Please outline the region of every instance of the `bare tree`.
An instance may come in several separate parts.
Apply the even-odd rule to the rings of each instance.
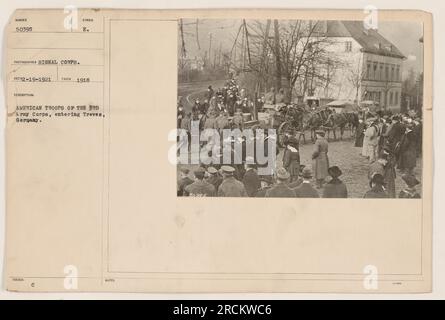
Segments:
[[[359,100],[359,92],[361,85],[362,87],[362,82],[365,77],[365,71],[362,65],[363,63],[362,59],[362,55],[361,54],[358,62],[357,65],[351,64],[348,70],[347,77],[347,78],[353,87],[355,91],[355,101],[358,102]]]
[[[289,98],[292,98],[292,91],[297,81],[301,81],[306,82],[306,87],[320,86],[327,89],[332,78],[333,73],[339,65],[339,62],[328,48],[334,43],[320,28],[319,22],[298,20],[280,21],[279,26],[276,22],[273,29],[277,30],[271,38],[264,33],[266,29],[261,22],[256,22],[253,29],[256,34],[254,46],[254,51],[251,68],[255,70],[268,70],[262,65],[269,62],[257,58],[264,57],[264,52],[257,49],[262,48],[262,41],[266,41],[268,46],[268,50],[279,64],[276,68],[279,68],[280,73],[287,83],[289,89]],[[269,73],[261,75],[266,78],[271,76],[269,68]]]

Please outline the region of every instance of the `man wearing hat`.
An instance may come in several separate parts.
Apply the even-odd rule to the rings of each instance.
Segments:
[[[337,166],[333,166],[328,169],[328,171],[329,175],[333,178],[325,185],[323,193],[323,198],[347,198],[348,196],[347,188],[346,186],[339,178],[342,174],[342,173],[341,169]]]
[[[328,155],[328,142],[324,137],[326,132],[317,129],[316,134],[317,139],[314,145],[314,150],[312,156],[312,167],[317,184],[317,188],[321,188],[323,184],[325,179],[328,175],[329,162]]]
[[[186,113],[182,119],[181,121],[180,128],[184,130],[186,134],[187,135],[182,136],[182,143],[186,143],[187,141],[188,150],[190,150],[191,146],[191,113]]]
[[[211,85],[209,85],[207,91],[207,99],[209,100],[213,97],[214,93],[214,91]]]
[[[365,193],[364,198],[389,198],[388,194],[385,188],[384,176],[379,173],[375,173],[372,177],[370,183],[370,185],[371,189]]]
[[[204,122],[203,129],[217,129],[216,120],[219,113],[216,108],[210,112],[208,112],[206,117],[203,118],[203,124]]]
[[[389,147],[384,147],[383,150],[382,156],[387,162],[385,166],[384,178],[386,185],[386,189],[388,193],[390,198],[395,198],[396,196],[395,186],[396,172],[395,168],[396,164],[396,160],[392,151]]]
[[[399,160],[399,165],[398,167],[401,171],[412,175],[414,169],[416,165],[417,155],[417,143],[415,133],[413,132],[414,124],[409,122],[406,126],[406,130],[404,134],[401,139],[400,145]]]
[[[417,117],[413,120],[414,128],[413,130],[416,138],[416,155],[418,158],[421,154],[422,150],[422,123],[420,119],[420,118]]]
[[[204,180],[205,174],[206,172],[204,168],[200,167],[194,171],[195,180],[196,181],[191,184],[185,187],[185,191],[189,196],[200,197],[210,197],[215,196],[216,192],[216,191],[215,187],[211,184],[205,181]]]
[[[237,107],[236,110],[236,111],[232,119],[232,123],[233,127],[234,128],[238,129],[243,130],[244,124],[244,120],[241,107]]]
[[[288,186],[292,189],[294,189],[302,184],[303,180],[302,175],[303,170],[305,167],[305,165],[300,165],[299,171],[299,175],[298,179],[288,184]]]
[[[400,120],[400,116],[396,115],[392,117],[391,125],[390,126],[385,134],[387,142],[388,147],[390,148],[393,153],[394,151],[397,143],[399,143],[402,137],[405,130],[403,124],[401,124]]]
[[[247,156],[245,162],[245,172],[242,180],[249,197],[254,197],[261,186],[261,183],[259,177],[257,173],[256,166],[254,162],[254,158],[250,156]]]
[[[192,107],[192,117],[194,118],[198,118],[199,114],[200,114],[201,104],[200,100],[198,99],[196,99],[194,105]]]
[[[279,168],[276,172],[277,182],[275,185],[268,190],[267,191],[265,195],[267,197],[271,197],[275,198],[277,197],[290,198],[294,198],[295,196],[295,192],[291,189],[288,187],[287,183],[290,177],[290,175],[285,168]]]
[[[300,164],[299,141],[295,137],[291,136],[286,143],[286,147],[283,154],[283,167],[289,172],[290,176],[290,182],[297,180],[299,176]]]
[[[178,181],[177,192],[177,196],[182,196],[186,195],[184,191],[184,188],[194,182],[188,175],[189,175],[189,169],[185,168],[181,168],[180,171],[180,178]]]
[[[219,112],[217,108],[217,104],[216,99],[214,96],[209,102],[209,106],[206,113],[206,118],[209,118],[216,119],[216,118],[219,114]]]
[[[394,166],[394,161],[391,156],[388,148],[384,148],[384,149],[380,157],[370,165],[368,172],[368,178],[371,179],[373,175],[377,173],[381,174],[384,178],[385,184],[385,188],[390,198],[395,198],[395,180],[396,174]]]
[[[364,119],[358,119],[358,124],[356,128],[355,137],[355,142],[354,146],[357,147],[363,147],[364,133],[364,132],[366,128],[366,123],[362,120]]]
[[[232,166],[227,166],[225,165],[221,167],[221,171],[223,176],[223,180],[221,184],[218,189],[218,196],[223,197],[247,197],[248,195],[245,188],[243,183],[237,180],[234,176],[235,170]]]
[[[177,128],[180,128],[182,120],[185,116],[186,115],[186,111],[185,111],[181,101],[178,101],[177,118]]]
[[[370,164],[368,170],[368,179],[370,180],[374,174],[378,173],[384,176],[385,168],[386,163],[387,165],[387,160],[382,157],[379,157],[378,159]]]
[[[319,198],[319,195],[316,189],[312,186],[311,182],[312,176],[312,172],[310,168],[305,167],[303,170],[301,175],[303,180],[301,184],[296,188],[294,190],[295,193],[297,198]]]
[[[261,184],[260,188],[257,192],[255,196],[256,197],[262,198],[266,197],[266,194],[268,190],[272,187],[273,183],[273,177],[269,175],[265,175],[267,176],[261,176],[260,179],[260,184]]]
[[[207,168],[208,177],[205,181],[211,184],[215,187],[215,190],[218,190],[219,187],[222,182],[222,178],[219,174],[218,170],[214,167],[212,166]]]
[[[412,198],[417,199],[421,198],[419,193],[417,192],[415,187],[420,183],[415,176],[409,174],[405,174],[403,175],[402,176],[402,180],[406,183],[407,187],[407,188],[403,189],[399,194],[399,198],[411,199]]]
[[[227,110],[223,112],[221,112],[217,118],[215,120],[215,126],[219,133],[222,138],[223,135],[223,130],[226,129],[230,128],[230,124]]]
[[[379,129],[377,119],[373,118],[369,119],[369,121],[370,125],[368,127],[365,131],[364,135],[364,142],[363,146],[364,150],[364,155],[369,159],[370,163],[374,162],[376,160],[377,154],[377,150],[379,139],[380,132]]]

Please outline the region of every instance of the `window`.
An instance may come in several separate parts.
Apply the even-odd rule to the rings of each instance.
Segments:
[[[382,63],[380,63],[380,69],[379,76],[379,80],[384,80],[384,70],[383,72],[384,67]]]
[[[395,71],[394,73],[395,69],[393,65],[391,68],[391,79],[389,80],[394,81],[395,79]]]
[[[364,100],[370,100],[370,92],[368,91],[366,91],[364,96]]]
[[[393,92],[390,92],[389,103],[390,106],[394,105],[393,104]]]
[[[373,65],[373,79],[376,80],[378,79],[378,71],[377,73],[378,66],[377,62],[374,62]]]
[[[399,93],[397,90],[395,93],[395,105],[399,105]]]
[[[397,65],[396,70],[396,80],[399,81],[400,81],[400,67],[401,66]]]
[[[370,79],[371,65],[372,64],[368,62],[367,65],[366,78],[369,79]]]
[[[373,101],[378,102],[380,103],[380,99],[381,97],[380,92],[374,91],[370,91],[366,92],[364,99]]]
[[[346,41],[345,44],[345,51],[347,52],[351,52],[352,50],[352,42],[350,41]]]
[[[389,67],[387,64],[385,67],[385,79],[383,80],[389,80]]]

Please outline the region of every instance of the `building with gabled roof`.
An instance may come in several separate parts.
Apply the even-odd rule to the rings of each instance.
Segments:
[[[331,41],[328,51],[340,62],[340,66],[334,70],[327,70],[327,76],[328,82],[312,89],[310,94],[317,96],[321,99],[362,101],[371,99],[384,108],[399,110],[401,104],[402,70],[404,55],[397,47],[376,30],[371,29],[367,30],[364,26],[363,21],[318,21],[314,35],[328,37]]]

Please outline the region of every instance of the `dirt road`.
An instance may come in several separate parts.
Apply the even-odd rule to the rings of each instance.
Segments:
[[[193,82],[187,83],[178,83],[178,96],[181,96],[183,101],[184,107],[187,112],[190,112],[196,98],[199,98],[201,101],[205,99],[205,94],[209,85],[211,85],[215,91],[219,88],[223,87],[226,80],[218,80],[214,81]]]

